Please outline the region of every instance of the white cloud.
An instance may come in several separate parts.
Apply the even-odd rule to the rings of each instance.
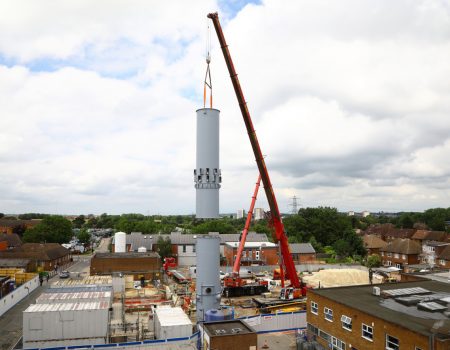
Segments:
[[[0,163],[0,212],[40,211],[73,213],[108,212],[192,213],[195,209],[192,172],[195,162],[195,109],[201,106],[202,81],[204,76],[205,15],[218,7],[215,1],[199,2],[110,1],[4,2],[0,4]],[[289,198],[296,194],[304,206],[331,205],[343,210],[421,210],[429,207],[448,206],[450,169],[445,159],[450,150],[449,97],[450,89],[450,15],[448,2],[426,1],[301,1],[266,0],[260,5],[248,4],[233,18],[228,14],[221,16],[225,33],[268,165],[281,210],[288,211]],[[213,46],[212,68],[215,105],[221,109],[221,166],[224,174],[220,209],[230,212],[249,205],[257,174],[254,158],[214,30],[211,34]],[[267,206],[262,190],[256,206]]]

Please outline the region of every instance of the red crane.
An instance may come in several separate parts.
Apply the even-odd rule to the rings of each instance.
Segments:
[[[222,50],[239,105],[260,174],[264,187],[270,210],[270,223],[273,230],[273,238],[275,242],[279,244],[281,254],[280,261],[280,269],[282,284],[283,286],[280,297],[283,299],[291,299],[299,297],[304,294],[305,291],[297,275],[295,265],[290,252],[288,241],[281,218],[280,212],[278,206],[269,175],[253,125],[251,118],[231,56],[219,21],[218,13],[210,13],[207,17],[211,19],[214,25]],[[289,288],[284,288],[284,270],[292,283]]]
[[[249,210],[247,216],[245,225],[242,234],[239,246],[237,253],[236,259],[234,263],[233,270],[233,274],[239,274],[240,266],[241,259],[243,250],[244,250],[247,234],[249,229],[256,200],[260,185],[261,179],[261,175],[259,175],[256,184],[254,192]]]
[[[246,221],[239,244],[237,253],[232,272],[230,275],[224,278],[224,282],[223,295],[228,296],[255,295],[263,293],[268,291],[268,281],[258,280],[253,283],[247,283],[247,280],[240,277],[240,266],[242,254],[244,249],[247,235],[250,225],[255,204],[261,181],[261,175],[259,175],[256,184],[250,207],[247,216]]]

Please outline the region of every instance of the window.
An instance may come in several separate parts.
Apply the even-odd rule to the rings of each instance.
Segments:
[[[387,265],[390,266],[392,266],[392,262],[389,260],[388,262],[387,260]]]
[[[331,322],[333,321],[333,313],[332,309],[326,308],[325,306],[324,311],[325,319]]]
[[[312,301],[311,302],[311,313],[318,315],[318,304],[316,302]]]
[[[368,340],[373,341],[373,329],[372,327],[365,324],[362,324],[362,337]]]
[[[315,335],[319,335],[319,329],[316,327],[308,323],[307,325],[307,329],[312,333]]]
[[[345,315],[342,315],[341,317],[342,327],[347,330],[351,331],[352,329],[352,319],[349,317]]]
[[[396,267],[396,268],[401,269],[402,269],[401,264],[398,264],[397,262]]]
[[[404,254],[402,254],[402,259],[405,260],[406,260],[406,255]]]
[[[440,263],[441,265],[445,265],[445,260],[444,259],[440,259]]]
[[[193,253],[196,253],[196,244],[193,245],[193,251],[192,249]]]
[[[183,245],[182,247],[183,251],[182,249],[183,253],[186,253],[186,245]]]
[[[394,256],[397,260],[399,258],[399,254],[397,253],[396,252]]]
[[[323,339],[328,342],[331,340],[331,336],[327,333],[323,331],[320,328],[319,331],[319,336]]]
[[[381,255],[382,256],[384,256],[384,252],[382,250]]]
[[[392,255],[389,251],[387,254],[387,257],[392,257]]]
[[[394,337],[389,335],[390,334],[386,334],[386,350],[399,350],[399,341],[398,339]]]
[[[334,337],[331,337],[332,349],[335,350],[345,350],[345,343],[344,343],[340,340]]]

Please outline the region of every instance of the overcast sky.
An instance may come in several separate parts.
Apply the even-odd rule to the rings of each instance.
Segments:
[[[195,163],[195,110],[202,106],[208,12],[218,11],[274,186],[281,211],[289,211],[290,197],[297,196],[302,206],[333,206],[340,210],[401,211],[450,206],[450,1],[363,0],[221,1],[122,1],[100,0],[70,1],[0,1],[0,213],[39,212],[73,214],[138,212],[146,214],[189,214],[195,212],[195,192],[193,178]],[[221,165],[223,180],[220,192],[221,212],[234,212],[240,208],[248,208],[257,176],[257,168],[215,32],[211,29],[214,106],[221,110]],[[268,208],[262,190],[256,206]]]

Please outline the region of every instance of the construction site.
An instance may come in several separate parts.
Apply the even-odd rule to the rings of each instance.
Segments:
[[[54,282],[23,314],[23,348],[49,348],[62,349],[108,347],[120,348],[197,349],[297,349],[298,340],[306,337],[307,322],[306,317],[308,290],[333,287],[382,283],[381,279],[371,277],[366,269],[317,269],[313,272],[299,272],[293,259],[281,215],[265,161],[217,13],[212,13],[207,16],[212,22],[230,75],[257,166],[255,170],[255,189],[249,189],[250,204],[244,228],[241,233],[233,266],[225,275],[220,273],[220,238],[213,235],[195,237],[196,262],[194,266],[179,266],[173,257],[162,260],[156,252],[140,246],[137,252],[130,252],[127,247],[126,234],[118,231],[114,238],[114,252],[95,254],[91,261],[89,276],[71,274],[70,278]],[[219,111],[213,105],[210,65],[211,57],[207,52],[203,108],[197,109],[197,144],[196,165],[193,172],[196,194],[196,218],[206,220],[219,219],[219,193],[222,177],[219,161]],[[272,234],[273,249],[277,252],[277,267],[271,271],[252,270],[250,265],[244,274],[241,260],[261,184],[269,206],[269,221]]]

